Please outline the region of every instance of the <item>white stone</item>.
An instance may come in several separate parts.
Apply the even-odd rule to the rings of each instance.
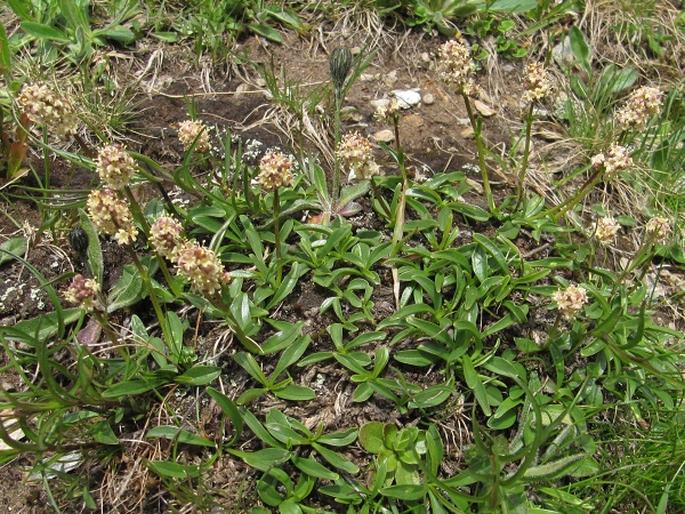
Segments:
[[[398,101],[400,108],[405,109],[409,109],[414,106],[418,105],[421,101],[421,95],[419,89],[409,89],[405,90],[393,90],[392,93]]]

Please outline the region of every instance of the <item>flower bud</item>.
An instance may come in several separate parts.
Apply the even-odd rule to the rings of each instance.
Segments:
[[[98,297],[100,290],[99,284],[93,279],[86,279],[82,274],[78,274],[73,277],[70,287],[65,291],[64,296],[65,300],[88,311],[94,311],[98,304]]]
[[[177,261],[180,252],[186,243],[183,233],[184,233],[183,226],[173,218],[168,216],[161,216],[150,226],[150,242],[155,251],[161,256],[173,262]]]
[[[353,57],[351,51],[347,48],[335,48],[331,54],[329,60],[330,74],[336,93],[339,94],[343,87],[346,79],[352,67],[353,61]]]

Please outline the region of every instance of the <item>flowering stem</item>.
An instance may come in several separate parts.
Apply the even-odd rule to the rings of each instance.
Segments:
[[[106,335],[110,340],[113,345],[124,361],[129,361],[129,356],[124,345],[121,344],[118,336],[111,326],[106,315],[97,311],[93,311],[93,315],[98,323],[102,328]],[[89,354],[90,350],[88,350]]]
[[[485,160],[485,147],[482,134],[482,123],[480,118],[475,115],[468,95],[462,93],[462,95],[471,125],[474,131],[479,163],[479,167],[482,175],[483,189],[490,212],[494,212],[496,208],[493,197],[490,184],[488,171]]]
[[[533,115],[533,105],[531,102],[526,119],[526,124],[525,139],[523,157],[519,174],[517,188],[517,200],[514,211],[518,210],[523,200],[525,183],[528,168],[530,149],[532,127]]]
[[[340,115],[342,99],[337,89],[334,94],[335,98],[334,113],[334,130],[335,148],[338,148],[341,140],[342,132],[341,116]],[[339,197],[340,189],[340,159],[336,154],[334,161],[334,169],[332,187],[332,205],[336,205]]]
[[[150,227],[144,215],[140,206],[132,192],[129,186],[125,186],[124,191],[127,199],[131,207],[131,211],[135,219],[141,226],[146,240],[149,240]],[[164,259],[155,252],[154,252],[165,280],[175,296],[180,296],[181,294],[172,278],[169,270]]]
[[[274,229],[275,251],[277,267],[277,282],[279,286],[282,279],[281,245],[280,236],[280,203],[279,190],[277,187],[274,191],[273,205],[274,221]]]
[[[172,339],[170,337],[170,333],[168,329],[165,316],[155,292],[149,275],[147,269],[143,266],[135,252],[130,246],[128,248],[135,266],[146,288],[161,329],[164,340],[170,350],[173,349]]]
[[[603,169],[601,168],[595,171],[575,195],[558,205],[542,213],[542,216],[562,216],[570,210],[587,195],[592,188],[601,180]]]

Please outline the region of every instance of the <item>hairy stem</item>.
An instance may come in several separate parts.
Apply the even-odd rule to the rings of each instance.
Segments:
[[[474,131],[474,135],[477,149],[479,168],[481,172],[483,185],[483,189],[490,212],[494,212],[496,208],[491,189],[488,170],[485,160],[485,145],[482,133],[482,120],[478,117],[475,114],[468,95],[462,93],[462,96],[468,115],[470,123]]]
[[[523,156],[518,178],[517,189],[517,200],[514,211],[518,210],[523,200],[525,184],[525,181],[528,169],[530,150],[532,128],[533,116],[533,105],[531,102],[526,118],[525,140]]]

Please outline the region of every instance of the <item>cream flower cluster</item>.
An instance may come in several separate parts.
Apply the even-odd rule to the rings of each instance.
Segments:
[[[592,157],[591,162],[592,166],[596,169],[604,168],[607,178],[609,179],[613,178],[621,172],[629,168],[633,165],[633,161],[629,151],[627,148],[617,144],[612,144],[609,149],[606,155],[602,153],[596,155]]]
[[[613,217],[605,217],[597,220],[594,229],[594,236],[601,245],[609,245],[615,238],[620,228],[620,226]]]
[[[626,102],[616,114],[615,119],[619,126],[623,129],[639,129],[645,127],[652,116],[658,114],[661,109],[663,93],[659,89],[647,86],[643,86],[632,92],[629,96]]]
[[[25,84],[22,88],[17,101],[32,123],[44,126],[59,136],[68,136],[76,132],[78,125],[76,116],[72,108],[66,101],[44,84],[36,83],[32,84]]]
[[[666,242],[671,234],[672,229],[669,220],[663,217],[652,217],[647,223],[645,227],[646,232],[654,241],[662,244]]]
[[[188,280],[193,288],[199,292],[204,294],[211,295],[220,290],[222,286],[228,284],[230,280],[230,274],[226,271],[216,253],[211,250],[196,243],[189,243],[180,248],[176,262],[178,275],[182,276]]]
[[[178,137],[184,148],[187,152],[192,146],[197,139],[194,149],[195,152],[201,153],[205,153],[209,151],[211,147],[208,127],[201,121],[194,120],[186,120],[178,124]]]
[[[78,274],[73,277],[71,284],[64,294],[65,300],[88,311],[93,311],[97,306],[100,287],[96,280],[92,279],[86,279],[82,274]]]
[[[470,49],[467,43],[461,34],[457,33],[454,39],[449,40],[441,46],[438,52],[438,60],[437,67],[440,78],[448,85],[454,87],[460,94],[470,95],[474,93],[475,89],[474,77],[476,68],[475,64],[472,59]]]
[[[568,288],[558,290],[553,294],[553,298],[558,308],[567,319],[573,318],[583,307],[587,303],[588,299],[586,288],[573,284],[566,287]]]
[[[186,243],[183,226],[176,220],[169,216],[161,216],[150,226],[150,242],[157,253],[161,256],[173,262],[177,261],[180,250]]]
[[[525,84],[526,90],[524,94],[524,100],[529,103],[540,101],[547,97],[551,93],[552,87],[549,74],[542,64],[537,62],[531,62],[526,67]]]
[[[96,170],[102,182],[113,189],[119,190],[128,185],[131,177],[135,173],[136,164],[133,158],[127,152],[124,146],[120,144],[114,144],[103,147],[98,153]]]
[[[292,184],[293,177],[292,172],[293,163],[291,159],[283,153],[276,151],[269,151],[261,160],[259,166],[259,172],[257,181],[264,190],[273,191],[281,187],[286,187]]]
[[[401,109],[397,98],[393,96],[385,102],[380,103],[376,109],[374,116],[376,120],[381,121],[392,120],[396,116],[397,116]]]
[[[219,258],[214,251],[202,246],[195,241],[190,241],[186,239],[182,225],[172,217],[166,216],[160,216],[152,225],[150,229],[150,243],[158,254],[176,264],[176,271],[178,275],[183,277],[190,283],[192,288],[203,294],[212,295],[230,281],[230,275],[225,269]]]
[[[92,191],[88,197],[87,202],[87,208],[90,218],[98,229],[102,232],[113,237],[121,245],[133,243],[138,235],[138,229],[135,227],[130,210],[126,202],[118,196],[117,192],[110,188],[99,189]]]
[[[368,138],[361,135],[357,132],[344,135],[337,150],[337,155],[345,164],[349,170],[348,180],[361,180],[368,179],[380,173],[380,167],[374,160],[373,156],[372,145]]]

